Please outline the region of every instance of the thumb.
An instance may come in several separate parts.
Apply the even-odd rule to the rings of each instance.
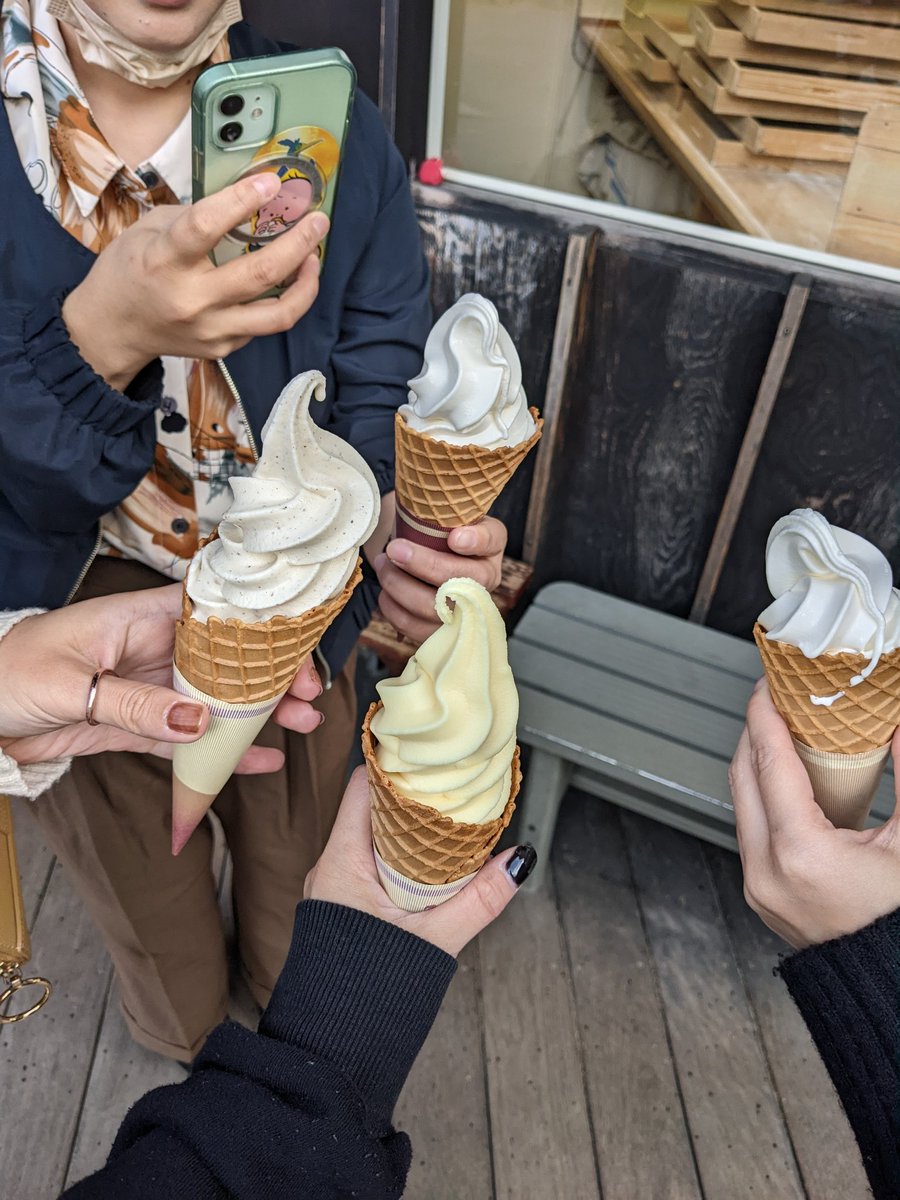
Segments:
[[[537,862],[537,856],[532,845],[526,844],[491,858],[467,886],[450,900],[423,915],[421,926],[415,931],[422,937],[438,945],[452,955],[457,956],[465,945],[501,914],[530,874]]]
[[[136,683],[111,674],[104,674],[99,681],[93,711],[94,720],[100,724],[112,726],[157,741],[182,743],[195,741],[206,731],[210,714],[204,705],[186,698],[175,690],[144,683]]]

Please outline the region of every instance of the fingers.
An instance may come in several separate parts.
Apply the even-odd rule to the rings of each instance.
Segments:
[[[252,745],[244,754],[235,768],[235,774],[249,775],[275,773],[283,767],[285,759],[283,752],[274,748],[256,745]]]
[[[311,702],[323,694],[323,686],[312,655],[309,655],[296,674],[288,693],[298,699]]]
[[[172,224],[168,232],[169,249],[173,257],[184,262],[195,262],[204,259],[228,232],[248,221],[259,208],[278,193],[282,185],[275,172],[264,172],[242,180],[187,207]]]
[[[436,588],[449,579],[461,576],[473,579],[491,591],[499,584],[502,561],[499,551],[493,551],[494,557],[468,556],[462,562],[459,554],[433,550],[404,539],[395,539],[386,546],[386,554],[389,560],[408,574]],[[470,533],[480,538],[481,525],[465,529],[455,530],[450,535]],[[505,543],[506,529],[498,522],[493,522],[502,530]]]
[[[289,694],[282,699],[276,709],[274,715],[276,722],[284,728],[303,734],[311,734],[324,723],[324,715],[313,707],[309,702],[295,698]]]
[[[307,267],[307,272],[317,279],[319,272],[318,245],[328,231],[329,221],[324,213],[314,213],[305,217],[294,227],[263,248],[236,258],[215,270],[215,283],[222,304],[235,304],[254,299],[287,280],[303,265]],[[297,285],[292,284],[285,294]]]
[[[729,770],[729,780],[734,807],[738,843],[742,864],[746,874],[751,865],[764,859],[768,851],[769,837],[768,822],[752,767],[749,735],[745,726]]]
[[[501,914],[518,891],[518,886],[508,871],[511,862],[519,852],[514,849],[491,858],[469,884],[450,900],[421,915],[414,926],[416,934],[439,946],[452,955],[457,956],[465,945]]]
[[[435,615],[429,622],[409,612],[402,604],[397,602],[388,592],[382,591],[378,602],[380,611],[386,619],[399,633],[404,635],[419,646],[440,626]]]
[[[196,741],[205,731],[209,722],[209,713],[205,706],[170,689],[147,684],[137,683],[109,674],[99,680],[93,710],[94,720],[100,724],[114,726],[124,731],[156,741],[183,743]]]
[[[505,525],[495,518],[487,517],[475,525],[462,527],[452,530],[448,539],[449,548],[456,554],[477,557],[490,557],[505,552],[508,534]]]
[[[783,833],[805,834],[811,826],[828,824],[821,810],[815,803],[808,774],[794,748],[788,727],[776,709],[767,685],[763,684],[753,692],[747,711],[747,726],[751,768],[755,777],[771,836]]]

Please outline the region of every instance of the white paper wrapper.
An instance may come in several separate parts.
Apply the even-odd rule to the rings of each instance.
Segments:
[[[228,703],[206,695],[191,685],[175,667],[173,688],[186,696],[206,704],[210,712],[210,723],[204,736],[194,743],[177,745],[174,750],[173,763],[175,777],[192,790],[215,797],[230,777],[243,754],[253,742],[281,700],[284,693],[268,700],[252,704]]]
[[[827,752],[810,747],[794,739],[794,745],[809,775],[815,799],[833,825],[843,828],[860,829],[864,827],[890,751],[890,744],[854,755]]]
[[[475,877],[477,871],[458,880],[442,885],[424,884],[409,879],[397,872],[384,861],[373,846],[376,864],[381,884],[393,903],[398,907],[409,912],[421,912],[447,901],[463,889]]]

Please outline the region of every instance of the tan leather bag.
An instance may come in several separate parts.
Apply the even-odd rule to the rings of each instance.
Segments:
[[[0,1025],[17,1023],[37,1012],[48,1000],[52,990],[49,981],[39,977],[23,978],[21,969],[31,956],[31,945],[26,920],[13,832],[11,805],[7,797],[0,795]],[[29,989],[39,989],[34,993],[37,997],[30,1006],[22,1009],[15,1005],[16,994]]]

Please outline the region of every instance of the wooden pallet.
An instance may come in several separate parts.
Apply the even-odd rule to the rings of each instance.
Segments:
[[[627,35],[639,34],[669,62],[673,67],[677,67],[684,50],[693,46],[694,38],[686,22],[679,19],[670,24],[664,22],[655,15],[638,15],[627,7],[622,22],[622,27]]]
[[[794,14],[828,18],[843,19],[892,26],[900,26],[900,11],[896,4],[878,4],[860,3],[859,0],[841,3],[836,0],[734,0],[743,7],[753,7]]]
[[[772,69],[727,58],[705,58],[707,65],[718,80],[732,95],[740,98],[790,103],[830,109],[839,109],[865,113],[880,104],[900,104],[900,85],[895,83],[852,79],[809,72],[793,71],[781,68]]]
[[[660,53],[658,49],[648,41],[642,33],[623,27],[624,34],[622,48],[632,67],[649,82],[657,84],[676,83],[678,78],[677,71],[670,61]]]
[[[830,19],[819,15],[814,16],[778,11],[728,0],[719,0],[719,7],[733,24],[750,40],[797,48],[900,61],[900,28],[858,21]],[[867,7],[856,11],[869,11]]]
[[[793,160],[805,160],[815,163],[834,163],[845,164],[851,161],[856,143],[856,131],[834,126],[818,125],[797,126],[790,123],[749,116],[723,117],[723,122],[755,158],[770,156],[789,162]]]
[[[871,111],[863,123],[828,248],[835,253],[869,259],[889,266],[900,267],[900,218],[897,201],[900,190],[900,109],[886,106]]]
[[[859,116],[835,109],[827,109],[775,100],[764,100],[735,97],[716,77],[696,52],[686,50],[679,65],[678,72],[681,79],[710,112],[723,116],[752,116],[809,125],[825,124],[837,127],[854,126],[859,123]]]

